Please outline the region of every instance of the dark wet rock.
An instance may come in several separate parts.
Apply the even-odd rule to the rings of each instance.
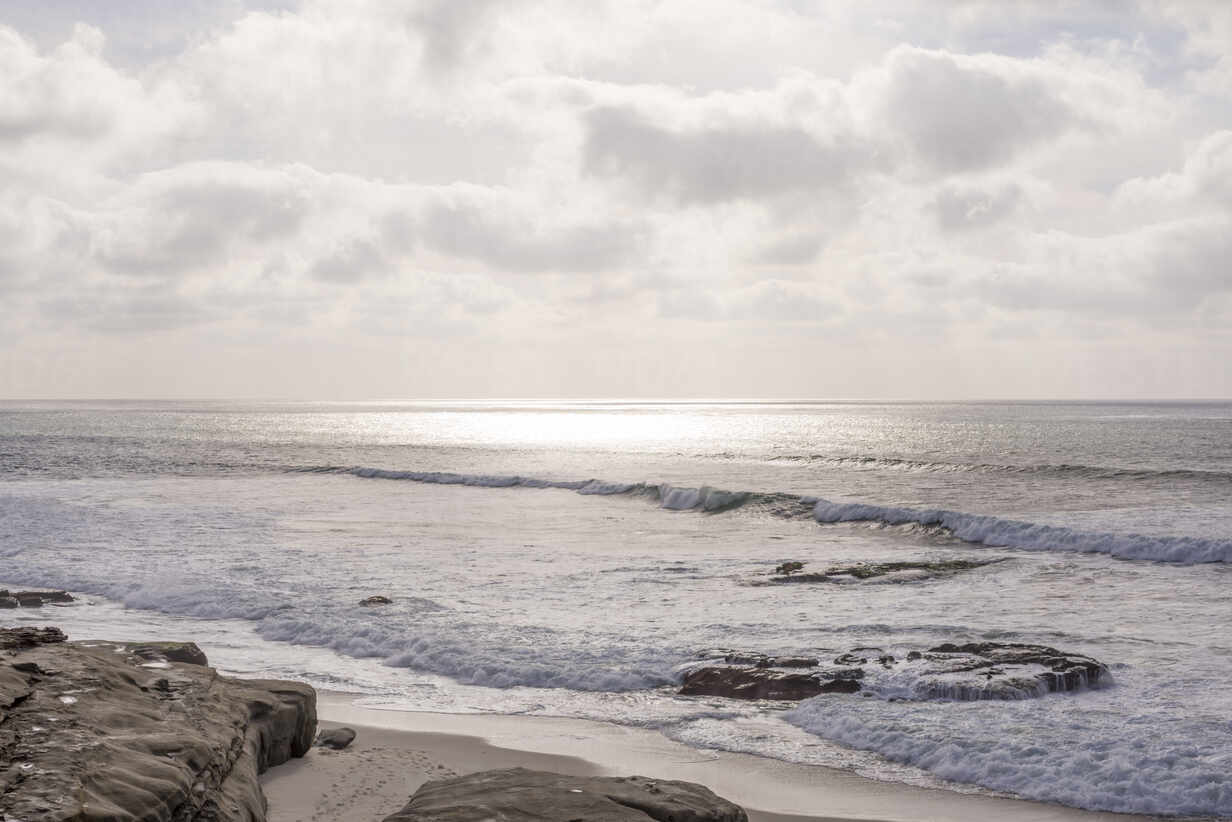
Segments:
[[[228,679],[205,666],[173,663],[152,670],[147,659],[129,651],[125,643],[68,642],[58,629],[0,629],[0,719],[0,819],[70,821],[123,819],[147,822],[262,822],[266,805],[256,775],[309,749],[316,729],[315,692],[309,686],[292,682]]]
[[[348,727],[340,727],[321,731],[316,738],[314,745],[321,747],[326,747],[335,750],[342,750],[351,744],[356,737],[356,731]]]
[[[823,681],[815,674],[784,671],[761,667],[724,666],[698,668],[687,672],[683,678],[679,694],[694,696],[717,696],[742,699],[781,700],[799,700],[809,698],[823,692]]]
[[[805,563],[798,561],[787,561],[779,565],[775,568],[774,573],[780,575],[789,576],[802,570]]]
[[[1059,691],[1072,691],[1104,685],[1112,681],[1105,665],[1092,658],[1037,645],[997,643],[948,644],[921,651],[912,650],[899,657],[880,648],[855,648],[822,665],[808,657],[783,657],[727,651],[708,652],[703,658],[707,663],[684,669],[680,694],[750,699],[799,700],[825,693],[884,693],[888,699],[951,700],[1025,699]],[[813,661],[813,666],[789,666],[780,663],[784,661]]]
[[[65,591],[16,591],[0,590],[0,608],[10,608],[21,607],[25,608],[40,607],[46,604],[65,604],[73,602],[74,598]]]
[[[776,576],[770,577],[773,583],[852,583],[881,578],[885,581],[918,581],[950,576],[966,571],[1003,561],[1004,557],[981,560],[908,561],[881,563],[862,563],[850,566],[834,567],[819,573],[805,573],[776,571]]]
[[[929,649],[923,658],[940,669],[947,671],[983,673],[990,687],[994,678],[1004,678],[1003,690],[1009,693],[1015,690],[1017,681],[1026,680],[1021,686],[1024,696],[1039,695],[1041,687],[1047,692],[1066,692],[1097,686],[1111,680],[1107,666],[1088,656],[1060,651],[1047,646],[1013,643],[977,643],[957,644],[947,643]],[[1012,695],[991,698],[1021,698]],[[1026,675],[1036,668],[1044,670],[1034,671],[1030,678]]]
[[[639,776],[613,778],[577,777],[520,768],[480,772],[456,778],[430,782],[422,786],[403,809],[386,818],[385,822],[533,822],[701,822],[747,822],[746,811],[700,785],[680,781],[651,779]]]
[[[358,604],[362,606],[372,606],[392,604],[393,600],[387,597],[380,595],[374,595],[361,600]]]

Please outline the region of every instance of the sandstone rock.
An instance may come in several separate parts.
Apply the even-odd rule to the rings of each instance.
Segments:
[[[203,666],[208,666],[208,660],[206,655],[194,642],[143,642],[130,644],[126,647],[128,651],[149,661],[159,661],[178,662]]]
[[[392,599],[381,595],[375,595],[366,598],[360,601],[358,605],[365,606],[371,606],[392,604]]]
[[[356,731],[348,727],[341,727],[333,729],[321,731],[316,738],[314,745],[321,747],[326,747],[335,750],[341,750],[349,746],[356,736]]]
[[[30,627],[0,629],[0,651],[8,651],[34,647],[39,645],[65,642],[67,638],[59,628],[53,627],[36,628]]]
[[[947,643],[924,651],[910,650],[900,657],[876,647],[855,648],[823,664],[810,657],[781,657],[726,651],[709,651],[701,657],[712,664],[688,667],[682,673],[681,695],[703,695],[747,699],[801,700],[825,693],[887,693],[896,698],[951,700],[1025,699],[1059,691],[1073,691],[1103,685],[1111,680],[1106,666],[1093,658],[1044,646],[1007,643]],[[811,667],[796,664],[811,661]]]
[[[616,778],[579,777],[517,768],[476,773],[453,779],[430,782],[421,787],[402,810],[386,818],[386,822],[544,822],[748,822],[744,810],[700,785],[681,781],[655,780],[640,776]]]
[[[152,670],[147,659],[130,652],[123,643],[67,643],[58,629],[0,629],[0,754],[0,818],[65,822],[119,820],[164,822],[262,822],[266,805],[256,777],[262,770],[307,752],[315,732],[315,691],[300,683],[222,678],[209,667],[171,662]]]

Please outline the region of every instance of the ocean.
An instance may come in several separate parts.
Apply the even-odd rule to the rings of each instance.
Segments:
[[[228,673],[302,679],[388,709],[572,716],[647,727],[688,744],[847,769],[869,777],[961,791],[994,792],[1112,811],[1232,818],[1232,403],[674,403],[436,402],[432,403],[0,402],[0,586],[65,588],[81,596],[71,607],[2,611],[6,622],[58,624],[74,638],[195,640]],[[872,646],[898,657],[948,642],[1032,643],[1095,657],[1111,674],[1102,686],[1017,700],[967,700],[925,695],[901,677],[872,678],[858,694],[825,694],[797,703],[680,696],[680,680],[709,649],[825,657]],[[897,575],[833,584],[772,584],[775,566],[795,560],[808,572],[867,563],[999,560],[955,575]],[[390,606],[359,606],[372,594],[391,597]]]

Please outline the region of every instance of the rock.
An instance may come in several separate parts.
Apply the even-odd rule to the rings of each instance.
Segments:
[[[341,750],[349,746],[356,736],[356,731],[348,727],[341,727],[322,731],[316,737],[314,744],[320,747],[326,747],[335,750]]]
[[[788,576],[803,569],[805,563],[798,561],[788,561],[780,564],[774,569],[774,573],[779,575]]]
[[[851,566],[831,568],[821,573],[804,573],[781,572],[770,580],[775,583],[854,583],[879,578],[887,582],[896,581],[900,582],[915,581],[944,577],[1003,561],[1004,557],[987,560],[951,560],[931,562],[923,561],[909,561],[882,563],[862,563]],[[800,563],[789,563],[796,566]]]
[[[365,606],[371,606],[392,604],[393,600],[387,597],[380,595],[375,595],[366,598],[360,601],[358,605]]]
[[[266,805],[257,780],[258,773],[308,751],[316,729],[315,692],[309,686],[291,682],[228,679],[201,665],[173,663],[151,670],[148,661],[120,643],[68,643],[58,629],[0,629],[0,712],[0,818],[81,822],[113,819],[149,822],[263,822]]]
[[[156,661],[177,662],[203,666],[208,666],[208,660],[206,655],[194,642],[141,642],[127,645],[127,651],[150,661]]]
[[[746,699],[800,700],[826,693],[884,693],[897,699],[970,701],[975,700],[1031,698],[1058,691],[1073,691],[1105,684],[1111,680],[1106,666],[1095,659],[1038,645],[994,643],[944,644],[923,651],[911,650],[899,657],[880,648],[855,648],[824,664],[810,657],[782,657],[714,650],[702,657],[711,663],[684,668],[680,693]]]
[[[1013,643],[970,643],[959,645],[948,643],[929,649],[923,659],[933,663],[937,673],[982,673],[986,679],[983,691],[990,695],[974,698],[1022,698],[1050,692],[1072,691],[1096,686],[1110,680],[1109,671],[1104,664],[1088,656],[1064,652],[1047,646]]]
[[[612,778],[574,777],[553,773],[514,768],[504,770],[486,771],[452,779],[429,782],[421,787],[402,810],[386,818],[385,822],[484,822],[489,819],[504,822],[702,822],[748,822],[745,810],[697,784],[671,780],[656,780],[641,776]]]
[[[30,627],[0,629],[0,651],[20,650],[26,648],[30,648],[40,645],[66,642],[67,638],[59,628],[53,627],[36,628]]]
[[[0,608],[27,607],[40,607],[45,604],[65,604],[75,601],[73,597],[65,591],[24,591],[12,592],[5,590],[0,590]]]

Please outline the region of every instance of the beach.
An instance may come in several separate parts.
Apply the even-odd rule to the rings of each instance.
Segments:
[[[1144,822],[1158,817],[1090,812],[1057,805],[992,796],[955,793],[874,781],[831,769],[796,765],[749,755],[692,749],[646,730],[580,720],[525,716],[444,714],[381,710],[354,706],[352,695],[324,692],[317,697],[322,729],[344,726],[357,730],[356,740],[341,752],[316,747],[304,757],[270,770],[261,781],[268,800],[270,822],[371,822],[399,810],[422,783],[489,769],[517,767],[581,776],[641,775],[700,783],[745,808],[752,822],[829,822],[833,820],[880,820],[898,822],[1004,820],[1010,822]]]

